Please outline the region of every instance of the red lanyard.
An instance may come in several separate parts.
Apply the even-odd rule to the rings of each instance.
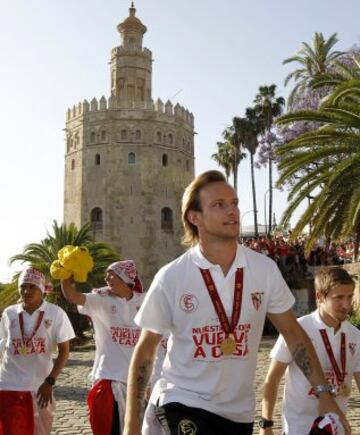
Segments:
[[[204,280],[207,289],[215,310],[220,322],[221,326],[225,333],[227,337],[234,332],[235,328],[239,321],[242,303],[243,285],[243,268],[236,269],[234,292],[233,309],[231,319],[231,324],[230,324],[223,305],[209,270],[200,268],[200,271]]]
[[[29,338],[28,336],[26,341],[25,339],[24,326],[24,324],[23,311],[19,313],[19,320],[20,328],[22,339],[24,346],[27,346],[32,340],[39,328],[41,324],[42,320],[44,316],[44,311],[39,311],[37,321],[33,330]]]
[[[338,364],[335,358],[327,333],[326,329],[319,329],[320,333],[325,346],[326,351],[329,357],[330,361],[335,373],[336,378],[339,384],[340,384],[344,381],[346,373],[346,338],[345,333],[341,332],[341,341],[340,354],[341,358],[342,374]]]

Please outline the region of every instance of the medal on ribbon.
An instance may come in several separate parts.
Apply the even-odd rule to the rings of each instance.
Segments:
[[[19,351],[20,354],[22,355],[26,355],[28,352],[26,344],[25,343],[21,345]]]
[[[232,355],[236,349],[236,342],[234,334],[234,331],[239,321],[242,303],[243,285],[243,269],[239,267],[236,271],[235,278],[234,294],[233,307],[231,319],[231,324],[229,321],[223,305],[209,270],[200,268],[201,273],[210,297],[222,328],[225,333],[225,339],[220,344],[220,348],[224,356]]]
[[[19,312],[19,322],[21,334],[22,342],[22,344],[19,351],[21,355],[25,356],[31,354],[31,346],[32,340],[34,337],[40,326],[44,316],[44,311],[40,311],[34,328],[30,336],[25,338],[24,323],[23,312]]]
[[[346,337],[345,333],[341,333],[340,355],[341,363],[341,371],[340,369],[331,346],[327,333],[326,329],[320,329],[319,331],[321,335],[327,353],[335,374],[336,379],[338,386],[338,396],[348,397],[351,392],[351,387],[345,383],[346,372]]]

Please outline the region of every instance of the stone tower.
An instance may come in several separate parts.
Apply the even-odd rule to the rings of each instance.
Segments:
[[[174,107],[171,101],[164,103],[159,99],[154,103],[152,96],[152,52],[143,46],[143,36],[147,29],[135,15],[136,11],[132,2],[128,16],[117,28],[121,37],[121,45],[111,50],[111,93],[109,98],[85,100],[68,109],[66,116],[66,139],[64,205],[64,221],[68,224],[73,222],[79,227],[91,221],[95,239],[110,243],[118,250],[122,258],[133,258],[138,267],[140,276],[147,287],[159,267],[179,255],[183,250],[180,240],[183,233],[181,221],[181,199],[184,189],[194,176],[194,116],[178,103]]]

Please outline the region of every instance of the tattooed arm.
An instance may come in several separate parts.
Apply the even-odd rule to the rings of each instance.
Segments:
[[[324,376],[323,371],[312,343],[308,336],[297,321],[292,311],[290,310],[283,313],[277,314],[268,314],[268,318],[283,336],[289,349],[293,356],[296,363],[312,386],[316,386],[322,384],[326,384],[327,382]],[[330,393],[321,393],[319,397],[319,415],[329,412],[333,412],[339,415],[342,422],[346,430],[346,435],[350,435],[350,427],[346,419]]]
[[[146,330],[142,330],[139,340],[135,348],[130,365],[127,384],[127,393],[125,419],[125,426],[123,435],[141,435],[141,426],[140,415],[148,383],[151,377],[153,364],[155,358],[157,347],[161,340],[162,336]]]

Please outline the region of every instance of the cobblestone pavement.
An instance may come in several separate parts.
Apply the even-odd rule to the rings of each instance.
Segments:
[[[90,384],[88,377],[92,364],[94,356],[94,351],[84,351],[82,352],[71,352],[69,360],[66,367],[59,378],[55,392],[57,403],[57,409],[52,434],[61,435],[79,435],[92,433],[90,429],[87,417],[86,400],[86,395]],[[266,374],[269,362],[269,352],[275,340],[266,338],[262,340],[259,352],[256,379],[257,403],[257,419],[260,415],[260,402],[262,385]],[[352,435],[360,435],[360,395],[353,382],[353,387],[352,396],[349,402],[349,408],[348,415],[352,428]],[[280,435],[280,411],[281,401],[278,400],[276,408],[275,425],[274,435]],[[255,427],[254,434],[258,433]]]

